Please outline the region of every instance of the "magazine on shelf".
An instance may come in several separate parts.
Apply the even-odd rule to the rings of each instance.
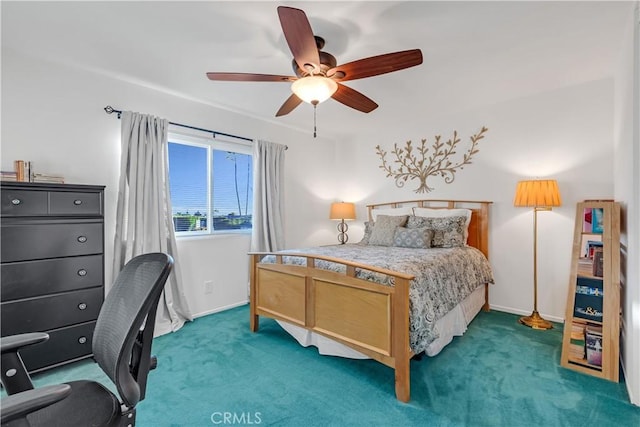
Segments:
[[[586,327],[585,334],[586,350],[587,362],[592,365],[598,366],[602,366],[602,327],[593,325],[589,325]]]
[[[593,276],[599,277],[603,277],[604,273],[604,258],[602,246],[598,248],[595,248],[593,258],[592,268],[592,272]]]
[[[603,208],[593,208],[592,213],[592,232],[600,234],[603,233],[603,217],[604,212]]]

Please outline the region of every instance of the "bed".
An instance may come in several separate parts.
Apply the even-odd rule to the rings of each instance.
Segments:
[[[259,316],[272,318],[292,326],[309,332],[318,337],[338,343],[354,351],[355,356],[366,356],[395,369],[395,392],[398,400],[406,402],[410,401],[410,360],[416,354],[429,351],[429,346],[436,342],[436,347],[446,345],[448,338],[435,337],[432,330],[423,329],[424,322],[432,326],[446,317],[458,317],[461,310],[471,319],[478,310],[471,309],[468,302],[481,300],[481,307],[488,311],[488,284],[493,282],[488,262],[489,202],[448,200],[413,200],[407,201],[368,205],[369,224],[379,226],[385,222],[397,223],[395,238],[404,232],[406,223],[400,224],[400,217],[405,216],[414,221],[427,210],[426,216],[452,216],[462,208],[469,213],[464,226],[464,243],[450,248],[425,249],[412,247],[395,249],[374,244],[339,245],[312,249],[283,251],[272,253],[250,253],[250,327],[253,332],[259,331]],[[423,280],[428,281],[440,274],[413,267],[416,258],[426,257],[428,253],[437,258],[436,254],[455,254],[453,264],[468,265],[458,257],[470,254],[473,259],[483,258],[482,273],[466,272],[456,279],[446,279],[447,283],[457,281],[456,286],[465,289],[453,291],[448,287],[433,293],[434,284],[423,286]],[[415,294],[433,294],[430,311],[415,313],[423,307],[423,302]],[[398,252],[398,261],[379,261],[382,252]],[[380,237],[380,233],[369,234],[369,237]],[[432,241],[433,234],[427,234],[427,240]],[[422,286],[429,288],[429,292],[423,291]]]

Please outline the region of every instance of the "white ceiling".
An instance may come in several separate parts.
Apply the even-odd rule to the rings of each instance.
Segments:
[[[423,119],[437,112],[462,110],[611,76],[632,7],[631,2],[487,2],[483,1],[461,2],[273,2],[269,1],[187,2],[2,2],[2,47],[87,69],[270,121],[309,131],[312,121],[312,107],[304,104],[285,117],[275,118],[275,112],[290,94],[289,83],[211,82],[204,76],[207,71],[243,72],[292,75],[290,53],[283,37],[276,10],[277,5],[297,6],[306,12],[315,34],[326,38],[325,50],[336,56],[339,64],[366,57],[395,51],[420,48],[425,62],[417,67],[388,74],[344,83],[376,101],[381,107],[367,115],[330,100],[318,106],[318,118],[324,137],[347,138],[365,127]]]

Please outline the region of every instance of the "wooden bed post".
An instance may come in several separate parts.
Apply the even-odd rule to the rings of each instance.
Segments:
[[[259,325],[259,317],[256,313],[257,309],[257,265],[261,258],[261,255],[255,254],[251,254],[250,259],[251,264],[250,269],[250,293],[249,297],[250,303],[250,330],[253,332],[257,332]]]
[[[479,236],[481,240],[479,243],[479,248],[484,255],[489,259],[489,240],[488,242],[489,234],[489,207],[488,203],[483,203],[481,206],[481,214],[479,219],[480,221],[478,229],[480,233]]]
[[[410,280],[397,277],[395,279],[395,290],[393,296],[393,349],[393,354],[395,365],[395,388],[397,400],[407,403],[410,399],[410,360],[411,354],[409,328],[410,330],[409,317],[409,292]]]
[[[489,259],[489,205],[488,203],[482,203],[481,208],[480,223],[478,229],[480,233],[479,236],[480,240],[479,248],[484,255]],[[485,284],[485,302],[482,308],[485,312],[490,311],[489,296],[489,284]]]

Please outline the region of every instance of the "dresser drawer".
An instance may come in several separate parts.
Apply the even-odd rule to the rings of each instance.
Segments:
[[[49,215],[102,215],[102,202],[101,193],[95,192],[59,192],[49,192]]]
[[[1,297],[4,302],[13,300],[86,288],[103,286],[103,255],[86,256],[19,262],[7,263],[0,266]]]
[[[1,262],[9,262],[94,254],[99,254],[103,252],[103,222],[77,222],[73,223],[57,222],[48,222],[14,223],[7,221],[3,221],[1,233]]]
[[[1,303],[0,313],[1,323],[0,327],[2,336],[28,332],[41,332],[66,326],[95,320],[98,316],[103,299],[103,287],[94,288],[53,295],[6,302]]]
[[[34,191],[14,189],[7,188],[3,188],[0,196],[1,202],[1,211],[2,216],[23,216],[46,215],[48,211],[48,192],[44,191]]]
[[[28,347],[21,351],[20,354],[27,369],[30,372],[46,367],[88,356],[92,354],[92,339],[95,326],[95,321],[50,331],[47,331],[50,337],[46,342]]]

